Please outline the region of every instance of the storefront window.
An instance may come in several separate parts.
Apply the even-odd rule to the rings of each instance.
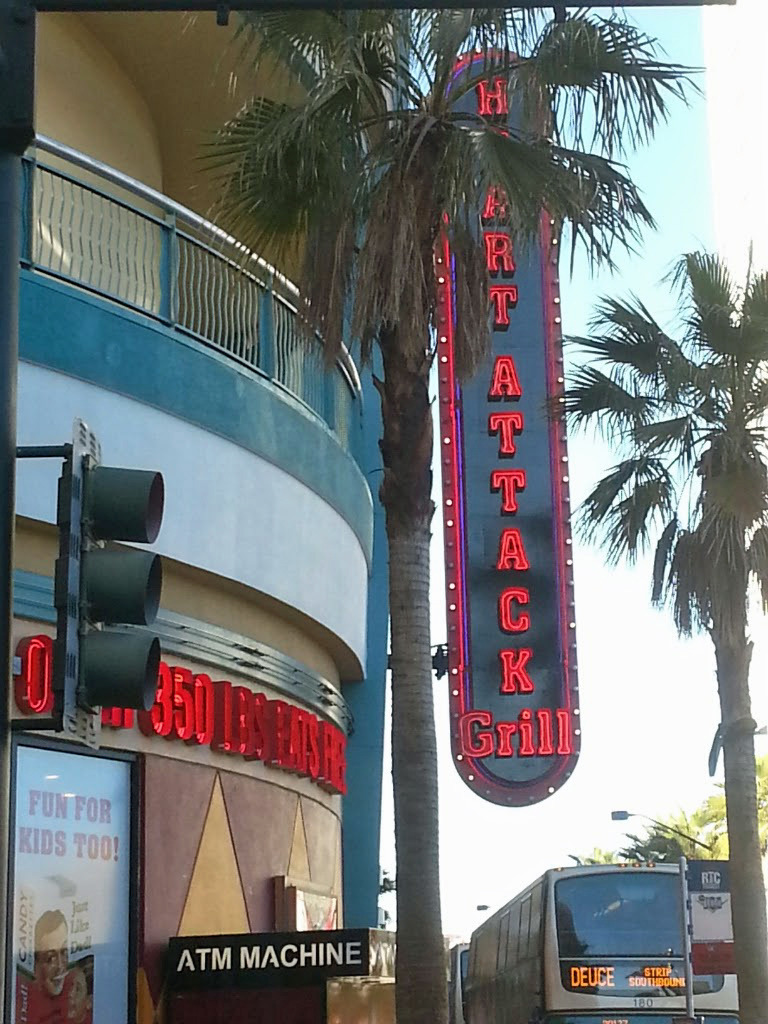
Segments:
[[[12,1024],[124,1024],[129,1016],[130,883],[131,875],[131,765],[127,761],[37,747],[18,745],[15,789],[13,958],[15,976]]]

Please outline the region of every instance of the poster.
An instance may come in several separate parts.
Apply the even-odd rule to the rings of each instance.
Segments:
[[[15,791],[13,969],[15,974],[12,1024],[124,1024],[128,1018],[130,853],[130,766],[128,762],[40,748],[18,746]]]

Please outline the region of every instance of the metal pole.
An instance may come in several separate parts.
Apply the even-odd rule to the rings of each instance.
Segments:
[[[683,942],[685,997],[686,1016],[691,1021],[695,1021],[691,939],[690,915],[687,872],[687,860],[683,855],[679,860],[680,884],[680,905]]]
[[[668,832],[675,834],[691,843],[704,849],[711,853],[712,847],[675,827],[664,823],[647,815],[640,813],[631,813],[627,816],[637,816],[642,817],[649,821],[656,827]]]
[[[10,708],[13,544],[15,511],[16,404],[18,355],[19,295],[19,259],[21,240],[21,158],[15,153],[0,149],[0,666],[4,679],[0,701],[0,909],[0,949],[3,953],[0,975],[0,1013],[5,1020],[10,1004],[10,971],[11,953],[8,933],[11,916],[8,869],[12,824],[10,816],[11,749]]]

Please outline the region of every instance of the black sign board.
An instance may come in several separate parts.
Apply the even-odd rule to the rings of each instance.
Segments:
[[[319,984],[329,977],[366,976],[370,973],[370,933],[366,928],[344,930],[178,937],[170,939],[166,972],[168,989],[172,992],[218,988],[243,988],[294,987]]]
[[[526,805],[551,795],[570,776],[578,756],[581,732],[576,677],[567,455],[564,420],[555,399],[562,395],[564,378],[560,334],[561,313],[557,279],[558,234],[548,215],[542,213],[539,238],[525,247],[517,246],[507,223],[504,193],[491,187],[481,214],[492,330],[490,353],[471,380],[460,382],[454,374],[453,336],[456,319],[449,244],[438,253],[438,353],[452,753],[457,770],[469,787],[486,800],[509,806]],[[504,76],[494,74],[487,55],[479,53],[457,64],[454,81],[464,86],[454,109],[491,120],[502,130],[516,123]]]
[[[730,892],[729,868],[729,861],[721,860],[703,860],[699,861],[689,860],[687,864],[687,874],[689,893],[716,893],[721,894]]]

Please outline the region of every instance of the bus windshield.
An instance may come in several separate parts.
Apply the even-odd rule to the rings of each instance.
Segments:
[[[671,874],[628,870],[619,872],[597,873],[562,879],[555,883],[555,905],[560,958],[621,957],[678,957],[682,955],[682,938],[680,916],[680,891],[678,877]]]

